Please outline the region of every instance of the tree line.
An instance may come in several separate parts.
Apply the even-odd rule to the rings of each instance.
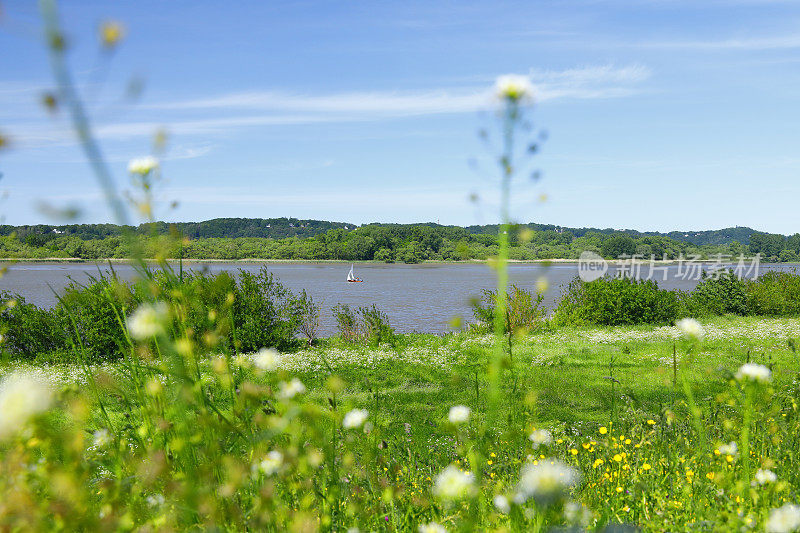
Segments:
[[[430,260],[482,260],[497,254],[497,228],[492,226],[471,227],[443,226],[435,224],[370,224],[358,227],[342,223],[315,223],[295,219],[218,219],[202,223],[169,224],[161,222],[129,229],[107,224],[99,225],[1,227],[0,232],[0,256],[6,258],[77,258],[89,260],[131,257],[135,250],[146,257],[233,260],[244,259],[376,261],[414,263]],[[758,233],[749,236],[750,244],[746,245],[734,240],[726,243],[697,245],[664,235],[632,235],[626,231],[585,231],[577,235],[561,228],[537,229],[537,225],[517,225],[512,227],[510,258],[515,260],[576,259],[587,249],[610,259],[635,255],[647,259],[672,259],[682,255],[712,258],[720,254],[734,257],[759,253],[767,260],[794,261],[800,253],[800,235],[789,237]],[[287,230],[296,229],[306,233],[280,237],[250,236],[276,227]]]

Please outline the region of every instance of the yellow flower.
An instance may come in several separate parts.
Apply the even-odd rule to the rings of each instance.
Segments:
[[[613,456],[613,460],[617,462],[621,462],[622,461],[622,457],[620,454],[616,454]]]
[[[655,424],[655,421],[651,419],[650,418],[647,422],[648,425],[652,425],[651,426]]]
[[[706,476],[709,480],[713,480],[715,476],[716,475],[712,472],[708,472],[706,475]]]
[[[578,450],[573,448],[573,449],[570,450],[570,453],[574,456],[576,456],[578,454]]]
[[[606,434],[608,430],[607,429],[605,426],[603,426],[599,428],[599,433],[602,434]]]
[[[619,493],[623,492],[624,489],[622,487],[618,486],[616,488],[616,492]]]
[[[647,471],[651,469],[651,465],[647,463],[646,463],[642,465],[642,470]]]

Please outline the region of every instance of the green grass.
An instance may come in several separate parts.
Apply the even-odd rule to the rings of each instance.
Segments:
[[[164,391],[150,392],[153,373],[138,383],[130,379],[130,361],[92,367],[100,392],[83,422],[75,424],[75,410],[67,399],[88,391],[88,380],[78,365],[4,362],[0,374],[22,370],[44,374],[70,391],[62,396],[62,409],[49,416],[49,431],[18,441],[29,457],[59,462],[46,477],[97,483],[97,470],[82,471],[64,450],[63,433],[73,426],[92,458],[91,432],[110,425],[119,448],[97,459],[110,490],[123,491],[113,498],[103,491],[89,494],[77,513],[84,528],[97,527],[86,515],[112,504],[117,525],[188,527],[192,524],[226,523],[226,529],[304,529],[296,523],[309,520],[321,528],[358,525],[367,530],[413,530],[432,519],[452,529],[503,527],[530,529],[565,522],[562,505],[540,507],[531,515],[520,505],[507,516],[492,510],[492,494],[513,494],[522,467],[543,452],[580,469],[584,480],[572,496],[594,512],[588,525],[630,521],[651,530],[693,530],[705,520],[712,531],[766,522],[770,508],[799,498],[800,476],[794,467],[800,448],[795,381],[800,365],[788,341],[800,335],[800,319],[716,318],[703,323],[707,334],[702,344],[690,345],[671,327],[564,328],[516,339],[503,376],[501,409],[495,425],[486,428],[487,384],[485,369],[494,338],[464,333],[443,336],[405,335],[393,346],[368,347],[327,338],[312,348],[283,356],[282,369],[265,376],[245,364],[231,374],[219,366],[225,359],[199,361],[204,394],[216,406],[210,412],[203,401],[188,399],[199,389],[174,385],[167,378]],[[747,360],[771,366],[775,382],[768,392],[756,391],[751,468],[711,453],[721,442],[741,442],[741,397],[730,377]],[[270,448],[282,449],[288,466],[280,481],[263,480],[260,491],[245,481],[231,489],[238,494],[234,511],[218,499],[233,471],[244,470]],[[449,505],[430,493],[436,477],[449,463],[478,473],[482,492],[475,503]],[[300,400],[247,403],[248,386],[263,387],[254,397],[274,397],[280,380],[297,377],[309,388]],[[353,407],[367,409],[374,433],[335,430],[343,414]],[[769,489],[750,488],[744,481],[760,467],[775,469],[781,480]],[[142,461],[163,461],[164,453],[175,454],[175,465],[150,480],[138,464]],[[460,403],[472,408],[471,423],[458,430],[446,420],[449,408]],[[527,436],[533,428],[549,428],[557,439],[550,447],[533,450]],[[682,371],[691,385],[702,429],[699,434],[680,383]],[[1,467],[16,469],[20,456],[0,443]],[[162,494],[168,502],[156,512],[141,502]],[[47,514],[14,523],[52,526],[51,516]],[[310,467],[313,448],[322,451],[325,467]],[[8,525],[14,508],[0,508],[0,525]],[[239,438],[223,422],[225,417],[246,434]],[[0,484],[0,493],[20,489],[20,484]],[[673,349],[677,356],[678,383],[673,383]],[[289,425],[277,433],[272,429],[279,419]],[[238,383],[236,393],[226,384],[229,375]],[[185,445],[175,441],[192,443],[192,454],[185,458]],[[108,423],[99,410],[101,403],[108,413]],[[181,507],[188,498],[193,513]],[[332,374],[343,384],[331,384]]]

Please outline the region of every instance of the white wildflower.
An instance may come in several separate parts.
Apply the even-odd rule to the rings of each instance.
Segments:
[[[777,475],[772,471],[768,469],[759,469],[754,476],[755,481],[760,485],[764,485],[768,484],[773,483],[777,480]]]
[[[132,174],[138,174],[144,176],[150,173],[159,167],[159,161],[155,158],[151,156],[146,156],[144,157],[132,159],[129,163],[128,168],[128,172]]]
[[[158,302],[154,304],[142,304],[136,310],[127,320],[127,326],[131,337],[137,340],[147,340],[157,336],[164,335],[166,331],[165,326],[168,316],[168,308],[165,302]]]
[[[540,430],[535,430],[529,435],[529,439],[533,442],[534,449],[536,449],[540,446],[545,445],[550,445],[553,439],[550,431],[545,429],[538,429]]]
[[[763,365],[752,363],[746,363],[740,367],[735,376],[738,381],[746,381],[748,380],[761,383],[769,383],[772,378],[772,374],[769,368]]]
[[[787,533],[797,531],[800,527],[800,506],[788,503],[781,507],[770,511],[769,517],[765,525],[765,530],[769,533]]]
[[[510,511],[510,505],[509,501],[507,497],[503,495],[496,495],[493,499],[493,503],[496,509],[500,512],[507,515]]]
[[[696,339],[702,339],[705,333],[703,327],[697,320],[690,318],[683,318],[685,319],[678,320],[675,325],[685,336]]]
[[[574,468],[556,459],[542,460],[537,464],[527,464],[522,467],[518,488],[517,501],[525,502],[528,498],[532,498],[541,504],[548,504],[562,497],[566,491],[575,487],[579,483],[580,473]]]
[[[449,411],[448,418],[450,422],[454,424],[458,424],[467,422],[469,418],[472,410],[468,407],[463,405],[457,405],[451,407]]]
[[[266,455],[257,466],[257,470],[268,476],[272,475],[279,470],[283,463],[283,457],[282,453],[276,450],[272,450],[266,454]]]
[[[496,79],[495,86],[495,96],[501,100],[514,102],[528,100],[532,99],[533,95],[533,87],[529,78],[525,76],[509,74],[500,76]]]
[[[579,502],[572,501],[565,503],[564,510],[564,515],[568,522],[573,524],[588,525],[592,518],[592,513],[586,506]]]
[[[34,416],[48,409],[52,401],[53,394],[50,385],[41,378],[33,374],[18,371],[5,378],[0,385],[0,440],[8,437],[17,431]]]
[[[297,378],[293,378],[290,382],[282,382],[280,386],[280,397],[284,399],[290,399],[297,395],[305,392],[306,388],[304,384]]]
[[[475,478],[473,473],[462,471],[454,465],[448,465],[436,478],[433,490],[435,495],[445,500],[457,500],[471,495],[474,489],[474,482]]]
[[[281,354],[273,348],[263,348],[253,355],[253,363],[256,367],[266,371],[273,371],[281,364]]]
[[[155,494],[147,496],[146,501],[151,507],[159,507],[165,503],[165,497],[161,494]]]
[[[439,524],[435,522],[431,522],[426,524],[421,524],[418,529],[419,533],[447,533],[447,531],[444,527]]]
[[[342,425],[346,429],[350,429],[359,427],[363,425],[366,420],[368,416],[368,411],[361,409],[354,409],[345,414]]]
[[[731,443],[725,444],[719,446],[718,451],[720,455],[725,455],[729,456],[734,457],[738,456],[738,447],[737,443],[732,441]]]
[[[93,433],[93,446],[100,448],[104,447],[110,443],[112,439],[110,433],[107,429],[103,428],[98,430]]]

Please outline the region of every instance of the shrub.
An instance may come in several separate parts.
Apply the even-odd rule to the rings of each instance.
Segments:
[[[374,304],[370,307],[361,307],[354,311],[347,304],[338,304],[332,309],[341,338],[348,342],[369,341],[372,345],[377,345],[383,342],[387,342],[394,345],[397,339],[393,329],[390,325],[388,316],[377,308]]]
[[[313,344],[316,340],[318,336],[317,334],[319,326],[320,311],[318,305],[314,302],[312,297],[303,289],[298,297],[295,301],[295,308],[300,318],[299,326],[299,330],[307,339],[309,344]]]
[[[661,324],[672,323],[679,315],[678,296],[676,292],[660,289],[653,280],[637,280],[630,278],[603,278],[587,283],[576,277],[568,286],[555,310],[553,320],[556,325],[582,325],[587,324],[610,325]]]
[[[394,344],[396,340],[396,336],[393,329],[389,323],[388,315],[380,311],[374,303],[371,307],[360,307],[358,310],[361,320],[361,329],[363,337],[373,345],[377,345],[383,342]]]
[[[771,316],[783,316],[800,314],[800,276],[795,272],[786,272],[770,271],[755,280],[749,280],[746,284],[748,306],[753,314]]]
[[[61,322],[61,326],[65,329],[76,344],[82,345],[87,356],[94,360],[109,360],[117,358],[123,349],[127,348],[127,338],[121,322],[123,316],[137,306],[137,299],[127,285],[119,281],[112,272],[111,276],[101,274],[97,277],[89,277],[89,283],[83,284],[73,281],[68,285],[55,308],[54,312]]]
[[[689,316],[704,316],[728,314],[746,315],[750,313],[747,294],[746,282],[727,270],[712,276],[708,276],[703,272],[703,278],[692,292],[681,298],[682,314]]]
[[[67,334],[61,322],[53,311],[39,308],[33,304],[27,303],[22,296],[3,292],[0,296],[5,305],[0,313],[0,331],[4,335],[3,346],[8,352],[16,355],[35,356],[42,353],[66,350],[69,346]]]
[[[511,285],[510,290],[507,294],[507,304],[505,326],[505,333],[512,332],[532,331],[541,328],[544,323],[544,319],[546,312],[543,302],[544,295],[537,292],[535,295],[529,291],[520,288],[515,285]],[[491,329],[494,325],[497,291],[484,289],[481,298],[473,302],[472,307],[474,318],[487,329]]]

